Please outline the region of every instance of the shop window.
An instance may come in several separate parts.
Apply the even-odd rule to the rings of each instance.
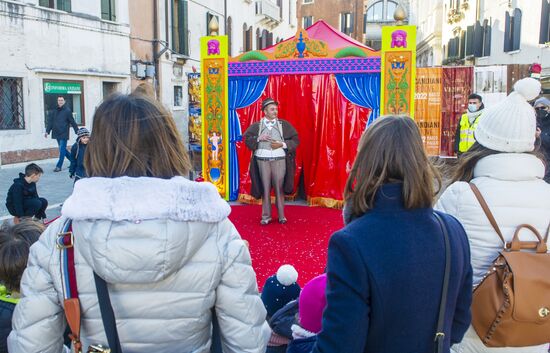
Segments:
[[[181,86],[174,86],[174,107],[182,107],[183,105],[183,87]]]
[[[46,123],[57,107],[57,98],[62,96],[65,100],[65,106],[71,110],[73,117],[78,125],[82,126],[85,125],[84,106],[84,96],[83,81],[48,80],[44,80],[43,86],[44,100],[44,118]]]
[[[115,8],[115,0],[101,0],[101,18],[104,20],[112,21],[116,21]]]
[[[189,55],[188,42],[188,5],[187,0],[173,0],[172,5],[172,49],[177,53],[185,55]]]
[[[25,127],[23,107],[23,91],[22,80],[21,78],[7,77],[0,77],[0,130],[7,130],[24,129]]]
[[[39,0],[39,6],[46,7],[54,9],[57,9],[62,11],[71,12],[71,0]]]

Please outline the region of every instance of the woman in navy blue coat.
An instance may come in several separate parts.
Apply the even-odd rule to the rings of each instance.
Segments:
[[[419,129],[410,117],[381,117],[368,128],[361,140],[358,153],[347,183],[345,193],[345,227],[333,235],[329,243],[327,273],[327,306],[323,315],[322,330],[318,336],[313,353],[426,353],[433,352],[445,267],[445,249],[443,231],[432,210],[435,193],[434,180],[441,181],[424,151]],[[470,313],[472,277],[469,246],[463,227],[454,217],[439,212],[449,233],[451,249],[451,271],[444,325],[444,350],[449,353],[451,344],[460,342],[470,323]]]

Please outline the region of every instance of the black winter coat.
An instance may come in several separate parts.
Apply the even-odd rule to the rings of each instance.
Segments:
[[[47,124],[46,132],[49,134],[51,131],[52,135],[52,139],[60,139],[69,140],[69,130],[70,126],[72,126],[76,134],[78,130],[78,126],[75,121],[69,108],[65,106],[61,107],[54,109],[52,113],[49,117]]]
[[[84,160],[84,155],[86,150],[87,144],[83,144],[79,142],[72,145],[71,152],[71,163],[69,168],[69,172],[71,176],[75,175],[79,178],[83,178],[87,177],[83,162]]]
[[[275,312],[271,318],[269,324],[273,331],[277,334],[292,340],[292,331],[291,327],[293,324],[297,324],[296,315],[298,312],[298,300],[293,300],[285,305],[284,307]]]
[[[25,179],[25,174],[19,172],[19,178],[14,179],[14,183],[12,185],[9,189],[7,196],[6,203],[6,207],[9,210],[13,210],[16,216],[20,217],[24,216],[23,201],[25,199],[31,199],[39,197],[37,192],[36,183],[28,183]]]
[[[3,301],[0,301],[0,353],[8,353],[7,344],[7,338],[10,333],[12,329],[12,320],[13,312],[15,308],[15,304]]]

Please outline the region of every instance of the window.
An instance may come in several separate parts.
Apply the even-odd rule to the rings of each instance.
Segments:
[[[46,7],[54,9],[57,9],[62,11],[71,12],[71,0],[39,0],[39,6]]]
[[[177,107],[182,107],[183,105],[183,87],[181,86],[174,86],[174,106]]]
[[[57,98],[62,96],[65,100],[65,104],[72,112],[73,117],[78,125],[85,125],[84,110],[84,102],[83,81],[46,80],[45,79],[43,84],[44,92],[44,98],[45,122],[47,122],[48,118],[52,115],[57,107]]]
[[[213,19],[215,19],[216,23],[218,23],[218,27],[219,25],[219,17],[209,12],[207,12],[206,16],[207,34],[208,35],[213,35],[210,31],[210,24]],[[217,36],[218,35],[220,34],[218,30]]]
[[[115,8],[115,0],[101,0],[101,18],[104,20],[112,21],[116,21]]]
[[[172,49],[177,53],[185,55],[188,55],[188,7],[187,0],[173,0],[172,13]]]
[[[24,129],[25,127],[23,107],[23,93],[22,80],[21,78],[7,77],[0,77],[0,130],[5,130]]]
[[[490,56],[491,37],[491,27],[488,20],[486,18],[483,22],[483,26],[479,21],[476,21],[476,24],[472,26],[468,26],[466,34],[466,56],[472,55],[476,57]]]
[[[381,1],[372,5],[367,11],[367,21],[372,22],[378,22],[382,21],[383,17],[383,2]]]
[[[226,33],[228,37],[228,55],[231,56],[232,56],[232,19],[230,15],[227,19],[226,27]]]
[[[366,45],[374,50],[380,50],[381,48],[382,41],[380,40],[367,40],[366,43]]]
[[[512,17],[509,12],[506,12],[505,17],[505,22],[504,45],[504,52],[516,51],[520,49],[521,25],[521,20],[522,14],[520,9],[516,8],[513,12]]]
[[[120,85],[116,82],[106,82],[106,81],[102,83],[103,92],[103,96],[104,100],[106,98],[112,94],[118,91],[118,86]]]
[[[340,31],[348,35],[352,33],[354,24],[353,23],[354,18],[353,14],[349,13],[341,13],[340,16]]]
[[[277,0],[277,5],[279,8],[279,14],[281,21],[283,18],[283,1],[281,0]]]
[[[304,16],[302,20],[302,27],[305,29],[309,27],[313,24],[313,16]]]
[[[394,20],[393,15],[398,5],[395,1],[388,1],[384,8],[384,1],[380,1],[375,3],[368,8],[365,16],[366,22],[385,22]]]
[[[302,4],[312,4],[314,1],[315,0],[303,0]]]
[[[540,29],[539,44],[544,44],[550,42],[550,0],[542,0],[541,17],[541,24]]]
[[[387,2],[386,13],[386,20],[391,21],[395,18],[393,16],[396,10],[398,5],[394,2],[393,1],[389,1]]]
[[[248,27],[246,23],[244,23],[243,26],[243,51],[246,52],[253,50],[252,45],[252,41],[253,33],[252,26]]]

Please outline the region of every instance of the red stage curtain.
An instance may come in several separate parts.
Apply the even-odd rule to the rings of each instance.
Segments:
[[[270,96],[279,102],[279,116],[293,124],[299,133],[300,143],[297,154],[296,188],[298,184],[300,173],[304,172],[304,186],[308,201],[312,205],[331,207],[342,207],[343,191],[348,174],[355,157],[359,140],[367,122],[371,110],[351,104],[340,92],[333,75],[282,75],[270,77],[266,88],[261,98],[251,106],[238,110],[243,131],[251,124],[262,118],[261,101]],[[239,200],[245,202],[255,202],[249,195],[250,189],[249,166],[251,153],[242,142],[238,142],[237,147],[241,177],[240,181]]]

